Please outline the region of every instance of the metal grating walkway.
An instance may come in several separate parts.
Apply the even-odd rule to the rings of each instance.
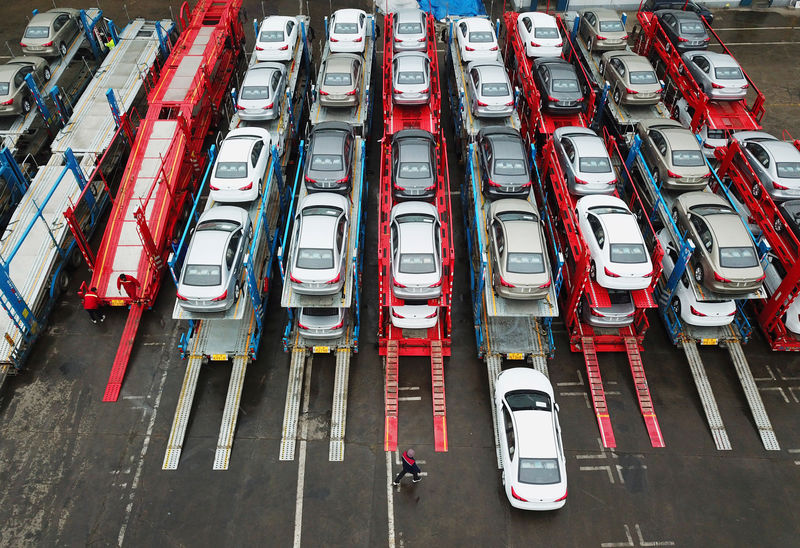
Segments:
[[[772,451],[779,451],[780,447],[776,437],[772,426],[762,401],[748,364],[739,342],[732,341],[727,343],[727,347],[734,365],[760,435],[765,449]]]
[[[351,352],[350,348],[339,348],[336,352],[336,364],[331,422],[329,453],[329,461],[339,462],[344,460],[344,441],[346,424],[349,372]]]
[[[713,439],[718,450],[731,450],[731,444],[720,413],[695,342],[690,340],[683,340],[682,345],[688,361],[691,372],[695,382]]]
[[[297,427],[306,354],[306,349],[295,347],[292,351],[285,407],[279,460],[284,461],[294,460],[295,449],[297,434]]]
[[[495,388],[496,382],[502,370],[502,356],[495,354],[487,354],[485,358],[487,366],[487,371],[489,387],[490,404],[493,420],[492,424],[493,426],[494,438],[498,468],[499,469],[503,468],[502,456],[500,448],[499,438],[499,434],[497,430],[497,412],[494,399],[495,397]]]

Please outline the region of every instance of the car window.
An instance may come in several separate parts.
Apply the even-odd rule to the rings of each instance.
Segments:
[[[534,37],[542,39],[556,39],[560,37],[557,27],[537,27],[534,31]]]
[[[473,31],[469,33],[469,41],[473,43],[492,43],[494,40],[494,34],[490,31]]]
[[[337,241],[337,249],[341,249],[344,241],[345,227],[345,219],[343,215],[339,220],[337,226],[337,233],[336,237]]]
[[[623,25],[621,21],[617,20],[607,20],[599,22],[599,30],[602,32],[622,32],[625,30]]]
[[[759,163],[765,168],[769,168],[770,164],[770,160],[769,156],[765,150],[759,145],[755,143],[747,143],[746,147],[752,154]]]
[[[24,73],[20,70],[15,74],[14,79],[14,84],[15,88],[18,88],[22,86],[24,81]]]
[[[575,149],[572,142],[566,138],[562,138],[561,143],[565,153],[570,162],[574,162],[575,158]]]
[[[703,24],[699,21],[685,21],[680,24],[680,29],[681,33],[700,33],[704,32]]]
[[[228,247],[226,251],[226,260],[227,268],[230,272],[233,266],[233,263],[238,247],[242,235],[241,231],[238,231],[231,236]]]
[[[47,26],[28,26],[25,32],[25,38],[47,38],[50,34],[50,28]]]
[[[391,239],[392,251],[392,255],[394,255],[397,249],[397,241],[398,239],[397,228],[395,224],[391,224]]]
[[[703,153],[699,150],[676,150],[672,152],[672,162],[674,166],[691,167],[700,167],[705,165],[705,159]]]
[[[218,162],[215,172],[215,177],[221,179],[235,179],[247,177],[247,161],[243,162]]]
[[[424,84],[426,79],[424,71],[401,71],[397,73],[397,84],[415,85]]]
[[[648,135],[652,141],[658,151],[662,156],[666,156],[668,150],[668,146],[666,140],[661,133],[655,130],[649,130]]]
[[[479,86],[479,75],[477,70],[473,69],[470,74],[473,84],[474,88],[477,90]]]
[[[359,26],[363,28],[365,23],[365,14],[360,14],[359,19]]]
[[[610,246],[610,258],[612,262],[626,264],[637,264],[646,263],[648,259],[647,252],[642,244],[634,244],[630,243],[620,244],[614,244],[613,242]]]
[[[288,21],[286,27],[286,37],[290,36],[293,30],[295,25],[295,21]]]
[[[515,435],[513,422],[510,413],[504,404],[502,407],[502,412],[504,423],[506,438],[508,445],[509,454],[512,460],[515,454]]]
[[[358,34],[359,30],[358,24],[346,22],[340,23],[334,23],[334,32],[338,34]]]
[[[459,26],[462,36],[466,36],[467,32],[467,24],[462,22]]]
[[[752,268],[758,266],[758,260],[756,256],[755,249],[750,245],[745,247],[723,247],[719,249],[720,261],[720,266],[727,268]]]
[[[715,69],[715,75],[717,79],[722,80],[739,80],[744,79],[744,75],[739,67],[720,67]]]
[[[191,264],[186,264],[183,276],[182,283],[191,286],[206,287],[219,285],[221,282],[221,267],[217,265]]]
[[[521,483],[540,485],[558,484],[561,480],[557,459],[553,458],[521,458],[519,466],[518,479]]]
[[[254,145],[251,154],[251,163],[254,168],[257,164],[264,146],[263,140],[258,140]]]
[[[614,58],[609,63],[621,76],[625,76],[626,72],[625,68],[622,62],[618,59]]]
[[[63,26],[65,21],[64,18],[65,16],[62,15],[57,18],[53,21],[53,28],[54,32],[58,32]]]
[[[545,263],[543,253],[533,253],[509,252],[506,261],[506,268],[508,272],[523,274],[539,274],[545,272]]]
[[[501,225],[498,221],[494,221],[493,224],[494,240],[497,247],[499,253],[502,254],[504,250],[504,237]]]
[[[575,92],[579,91],[578,81],[574,79],[557,78],[552,81],[552,90],[558,92]]]
[[[492,82],[488,83],[481,84],[481,95],[487,97],[501,97],[508,96],[510,92],[506,83],[500,82]],[[421,82],[415,82],[418,83],[423,83]]]
[[[399,165],[398,173],[401,178],[412,179],[427,179],[431,177],[431,168],[429,162],[401,162]]]
[[[707,74],[711,73],[710,72],[710,63],[703,57],[698,55],[693,58],[693,63],[697,66]]]
[[[589,24],[593,26],[595,25],[596,19],[595,15],[591,12],[585,12],[584,17]]]
[[[259,36],[259,42],[266,43],[283,42],[285,36],[284,31],[280,30],[262,30]]]
[[[713,238],[710,230],[700,216],[691,214],[690,218],[691,222],[695,229],[706,251],[710,253],[713,248]]]
[[[659,82],[654,72],[650,70],[645,70],[643,71],[631,71],[629,77],[631,84],[655,84]]]
[[[800,178],[800,162],[776,162],[776,167],[777,175],[782,178],[788,178],[795,179]]]
[[[526,30],[529,32],[532,30],[533,26],[531,20],[527,17],[522,17],[522,22]]]
[[[281,78],[281,74],[279,72],[275,72],[272,77],[272,81],[271,83],[272,89],[277,90],[279,86]]]
[[[253,86],[249,85],[247,86],[243,86],[240,95],[240,99],[245,100],[256,100],[269,99],[271,95],[269,86]]]
[[[311,169],[323,171],[337,171],[342,170],[344,165],[342,156],[338,154],[314,154],[311,160]]]
[[[605,239],[604,233],[602,225],[595,215],[588,213],[587,216],[587,220],[597,242],[600,247],[604,247]]]
[[[299,248],[296,263],[297,268],[316,270],[333,268],[334,265],[333,250],[329,248]]]
[[[399,253],[398,270],[403,273],[408,274],[431,274],[436,272],[435,256],[431,253]]]

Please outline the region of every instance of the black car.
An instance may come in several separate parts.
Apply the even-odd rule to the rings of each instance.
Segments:
[[[710,26],[713,22],[713,13],[705,6],[689,0],[647,0],[641,7],[641,11],[652,12],[658,10],[665,9],[680,10],[694,12],[704,19]]]
[[[800,239],[800,200],[789,200],[776,204],[784,221],[784,225],[794,232],[798,239]]]
[[[542,109],[557,114],[572,114],[581,112],[584,107],[584,99],[579,80],[575,68],[571,63],[559,58],[538,58],[534,63],[534,69],[533,73],[535,82],[541,94]]]
[[[702,20],[696,13],[687,11],[677,10],[660,10],[655,12],[656,17],[658,18],[668,38],[675,48],[681,53],[696,50],[706,50],[710,39],[706,31],[705,25]]]
[[[435,193],[437,172],[436,165],[435,139],[429,131],[415,129],[407,129],[399,131],[393,135],[391,152],[393,191],[394,197],[399,200],[408,199],[416,199],[433,200]]]
[[[348,194],[351,187],[352,169],[354,150],[354,131],[350,124],[343,122],[324,122],[315,126],[310,133],[305,168],[305,183],[308,192],[326,191],[344,194]]]
[[[488,198],[526,198],[529,193],[531,181],[528,163],[528,155],[523,141],[518,131],[508,127],[495,127],[484,128],[479,131],[477,143],[480,166],[482,191]]]

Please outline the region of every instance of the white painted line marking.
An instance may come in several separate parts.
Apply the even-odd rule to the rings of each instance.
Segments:
[[[135,475],[132,481],[129,496],[129,501],[126,507],[125,516],[118,535],[118,546],[122,546],[125,534],[132,512],[134,498],[142,471],[146,454],[149,447],[150,441],[162,395],[168,370],[164,368],[152,410],[152,414],[147,428],[139,458]]]
[[[738,27],[714,28],[714,32],[727,31],[746,31],[769,30],[800,30],[800,27],[780,26],[774,26],[770,27]]]
[[[627,524],[623,524],[625,530],[627,541],[625,542],[613,542],[601,543],[601,548],[615,548],[641,546],[642,547],[667,546],[673,546],[676,544],[672,541],[645,541],[642,534],[640,525],[638,523],[634,525],[638,539],[638,544],[635,544],[630,528]]]
[[[388,535],[388,548],[395,548],[395,528],[394,521],[393,498],[392,485],[393,475],[391,456],[391,452],[386,452],[386,463],[387,485],[386,489],[387,499],[387,513]]]
[[[800,41],[777,41],[773,42],[729,42],[725,44],[729,47],[732,46],[760,45],[793,45],[800,44]],[[710,44],[713,46],[718,44]]]
[[[313,353],[307,360],[306,367],[302,409],[302,414],[300,418],[302,422],[300,434],[299,455],[295,518],[294,537],[294,548],[299,548],[301,544],[302,522],[303,500],[304,481],[308,427],[308,422],[306,418],[308,411],[309,403],[311,372],[313,363]]]
[[[800,453],[800,449],[788,449],[787,451],[791,454]]]
[[[613,485],[615,482],[614,477],[610,466],[606,465],[607,466],[582,466],[578,469],[581,471],[598,471],[605,470],[607,473],[609,481]]]
[[[421,400],[421,396],[406,396],[402,397],[397,397],[398,401],[417,401]]]
[[[420,387],[418,386],[407,386],[405,387],[398,387],[398,390],[403,391],[409,390],[411,391],[420,390]]]

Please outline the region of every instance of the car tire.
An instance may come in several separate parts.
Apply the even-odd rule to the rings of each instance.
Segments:
[[[241,293],[241,287],[239,283],[237,283],[234,288],[234,304],[238,301]]]
[[[784,226],[782,221],[780,218],[776,218],[773,222],[773,227],[775,231],[779,233],[783,230]]]
[[[759,182],[754,182],[751,188],[751,192],[752,194],[755,198],[759,198],[761,194],[761,186]]]
[[[50,68],[47,66],[46,66],[43,71],[44,79],[47,81],[49,81],[52,75]]]
[[[590,267],[590,278],[595,281],[597,280],[596,276],[597,274],[597,270],[596,265],[594,261],[592,261]]]
[[[673,221],[677,224],[679,219],[678,211],[677,208],[673,208],[672,211],[672,217]]]
[[[676,319],[680,319],[680,315],[681,309],[680,301],[678,297],[674,297],[671,303],[671,307],[674,313]]]
[[[617,90],[615,90],[613,94],[613,98],[615,102],[619,107],[620,104],[621,94],[618,88]]]
[[[59,51],[62,57],[66,57],[68,50],[66,44],[62,41],[59,46]]]
[[[21,104],[23,113],[26,114],[30,112],[32,108],[32,104],[30,98],[26,97],[22,99],[22,103]]]
[[[700,284],[702,284],[704,279],[704,273],[702,265],[696,265],[694,269],[694,277],[696,282]]]

